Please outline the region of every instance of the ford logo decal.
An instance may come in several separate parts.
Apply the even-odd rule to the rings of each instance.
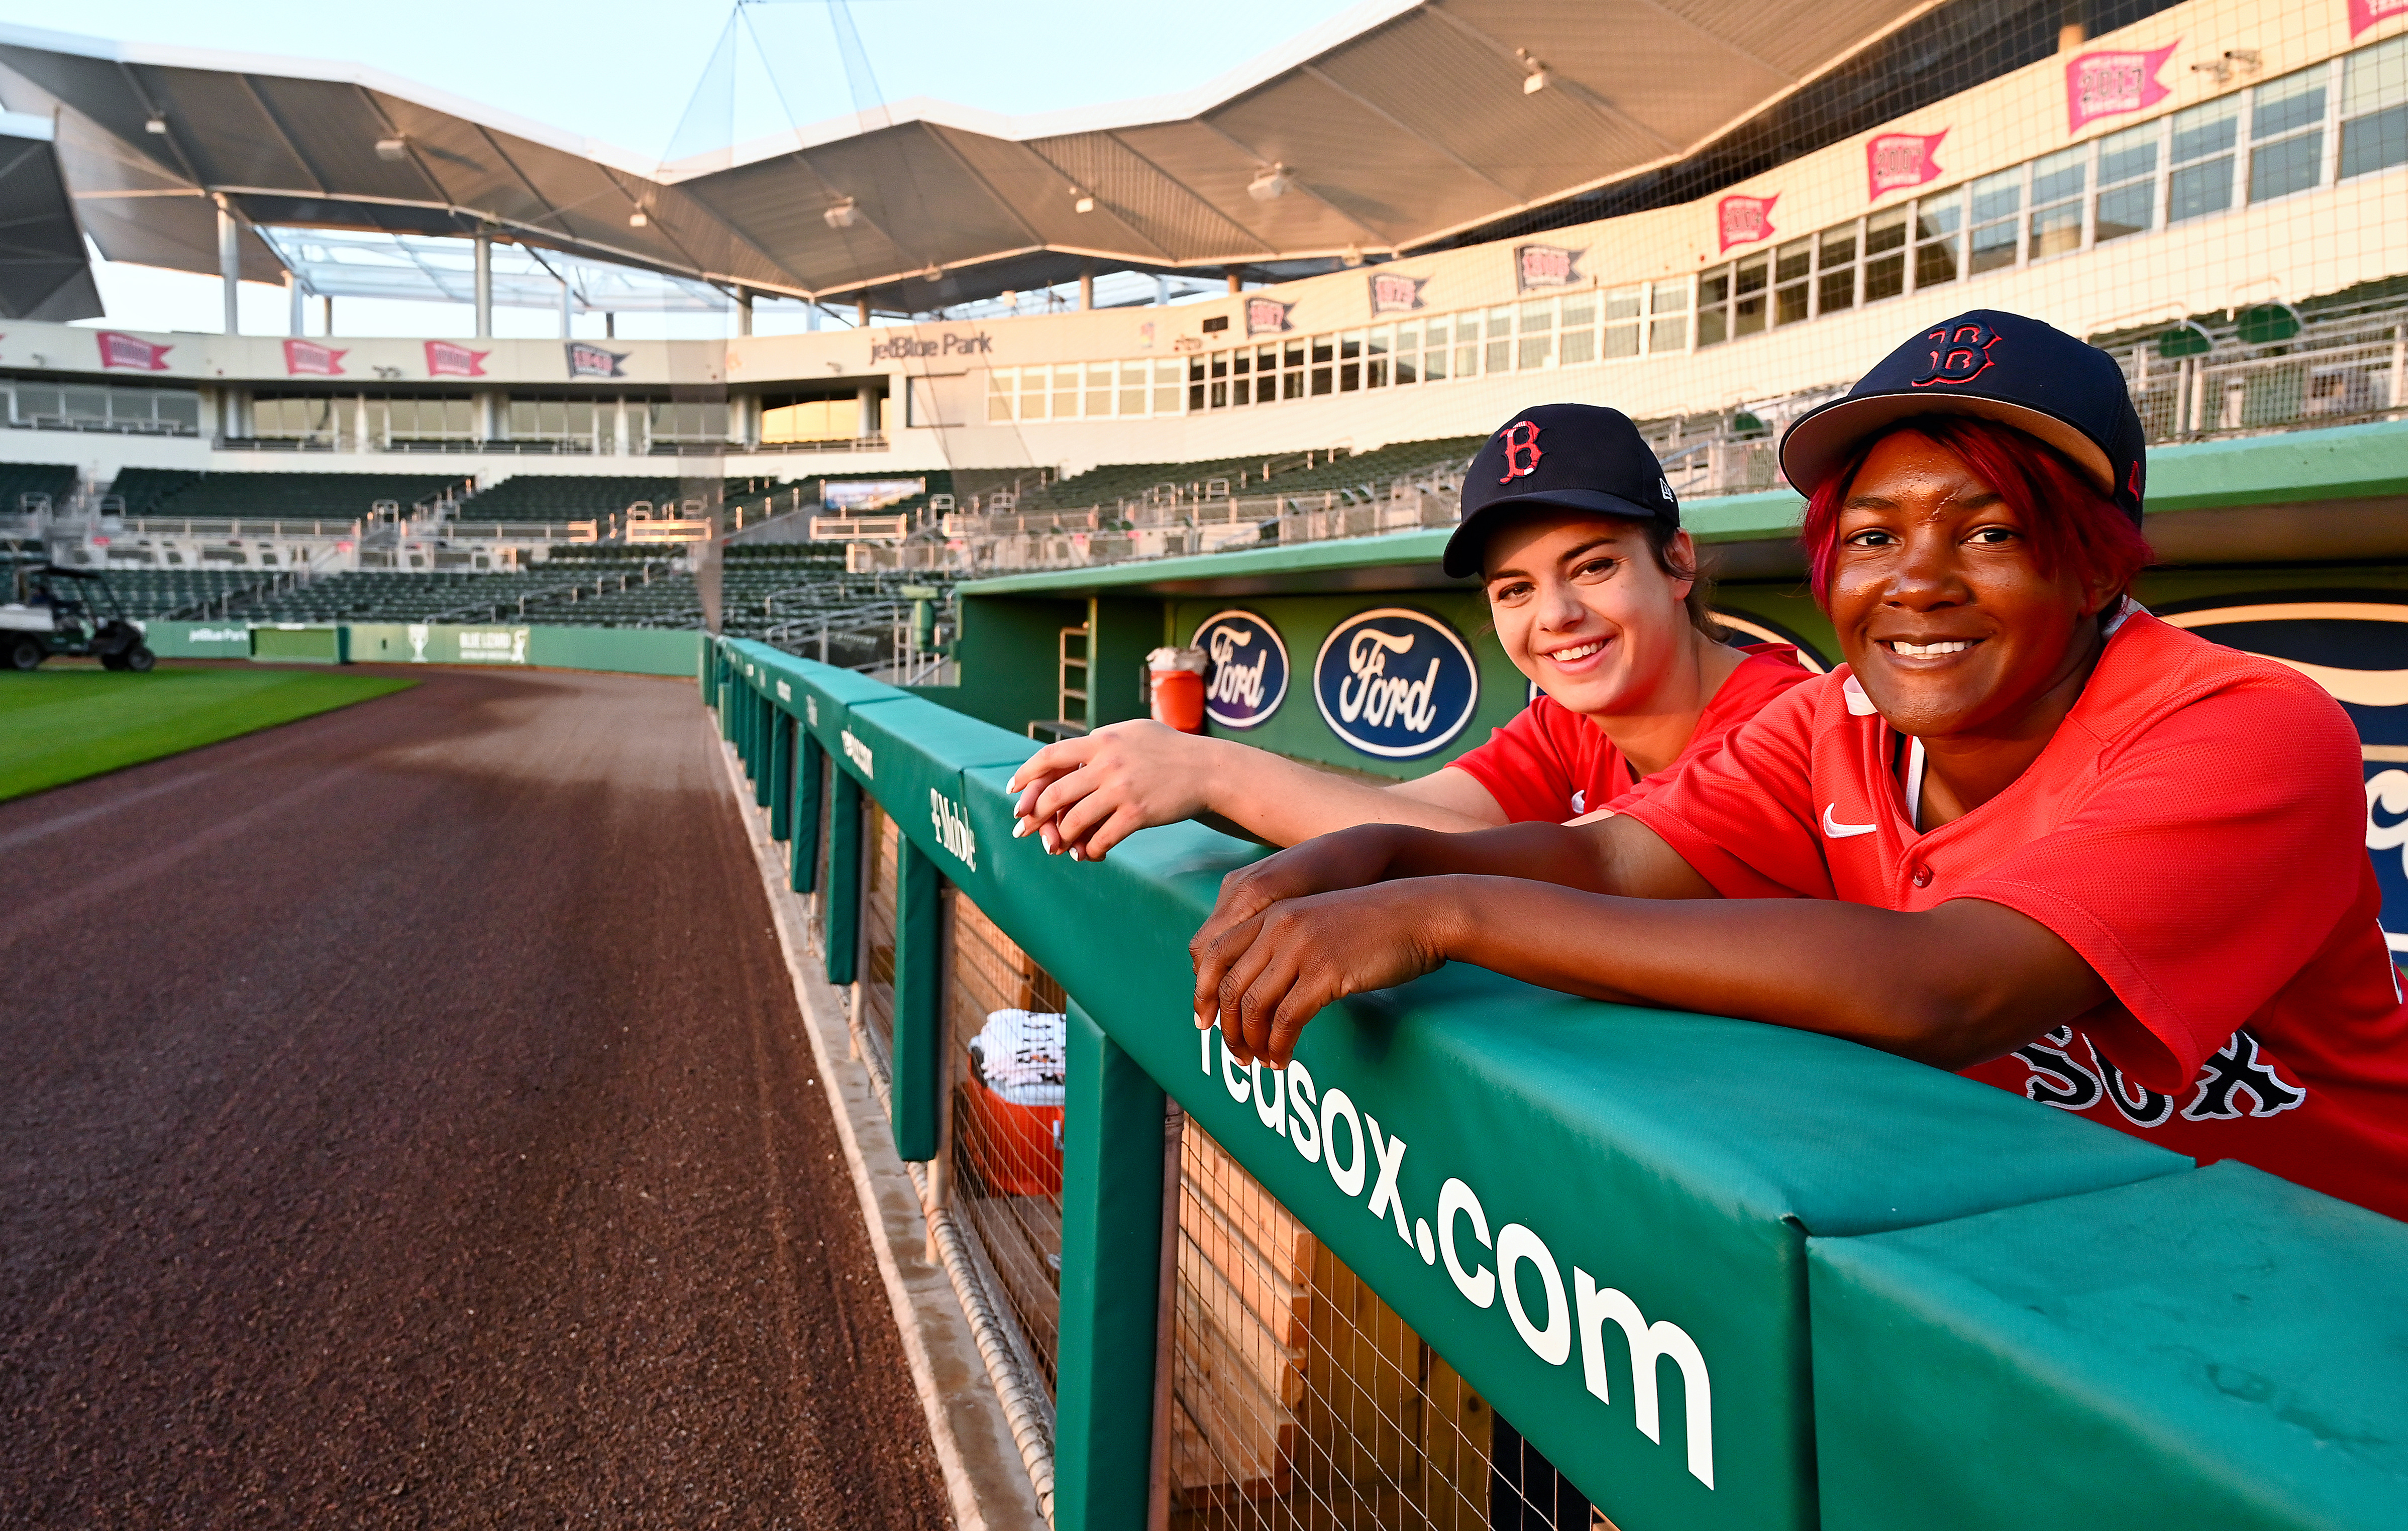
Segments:
[[[1283,640],[1271,623],[1252,612],[1233,609],[1215,614],[1198,624],[1190,646],[1205,650],[1211,663],[1206,676],[1205,712],[1212,722],[1233,729],[1252,728],[1267,721],[1280,708],[1289,682],[1289,661]]]
[[[1320,712],[1333,733],[1358,751],[1386,759],[1414,759],[1439,751],[1469,723],[1479,698],[1478,670],[1468,646],[1449,626],[1426,613],[1390,607],[1363,612],[1338,624],[1321,646],[1315,664],[1314,694]]]

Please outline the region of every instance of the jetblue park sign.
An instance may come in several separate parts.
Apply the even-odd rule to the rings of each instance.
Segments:
[[[906,336],[872,343],[869,362],[916,360],[988,355],[992,351],[992,336],[984,331],[966,335],[947,332],[939,336]]]

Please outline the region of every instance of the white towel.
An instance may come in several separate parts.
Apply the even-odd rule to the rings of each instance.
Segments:
[[[1057,1107],[1064,1105],[1066,1068],[1066,1017],[1062,1014],[1001,1009],[989,1014],[985,1024],[968,1045],[982,1082],[1005,1100],[1014,1105]]]

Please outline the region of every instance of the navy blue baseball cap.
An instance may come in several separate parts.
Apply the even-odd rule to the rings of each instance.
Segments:
[[[1842,398],[1812,409],[1790,425],[1779,445],[1781,465],[1792,486],[1808,496],[1845,467],[1858,447],[1901,420],[1927,414],[1965,414],[1991,420],[2023,432],[2061,452],[2139,525],[2143,512],[2145,474],[2143,431],[2120,366],[2106,353],[2039,320],[1982,308],[1926,328],[1884,359]]]
[[[1679,527],[1678,502],[1656,455],[1627,416],[1609,408],[1565,403],[1536,406],[1521,411],[1488,438],[1473,460],[1461,494],[1461,522],[1445,547],[1441,565],[1448,576],[1459,578],[1480,574],[1485,541],[1501,522],[1517,512],[1549,508],[1570,509]]]

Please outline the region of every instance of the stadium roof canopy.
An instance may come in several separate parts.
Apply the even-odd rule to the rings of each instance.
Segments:
[[[56,120],[56,155],[85,227],[109,259],[214,273],[218,198],[249,224],[498,237],[694,279],[916,313],[1099,269],[1270,268],[1401,252],[1690,156],[1937,4],[1937,0],[1829,0],[1806,7],[1741,0],[1373,0],[1217,80],[1175,96],[1017,119],[918,98],[675,163],[657,164],[362,67],[112,42],[0,26],[0,107]],[[244,275],[279,281],[285,267],[268,244],[245,230]]]
[[[0,207],[7,208],[5,222],[0,222],[0,314],[14,318],[60,322],[100,316],[104,309],[88,264],[81,229],[54,150],[52,122],[47,118],[0,111]]]

